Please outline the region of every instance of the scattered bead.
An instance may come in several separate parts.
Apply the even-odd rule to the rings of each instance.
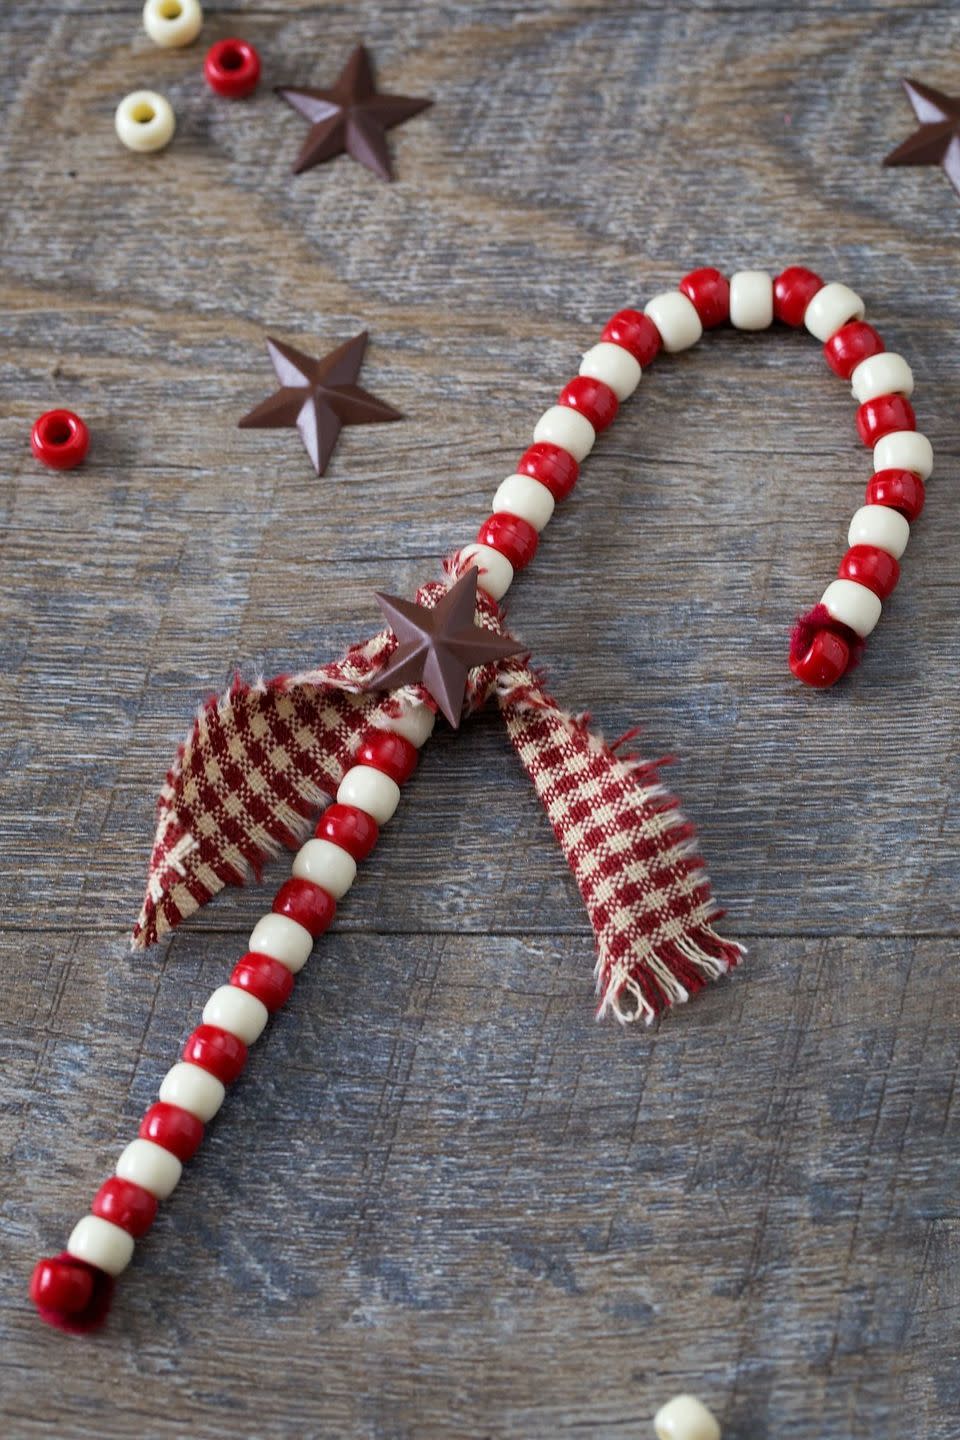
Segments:
[[[71,1257],[86,1262],[112,1276],[120,1274],[128,1265],[132,1257],[134,1246],[133,1237],[126,1231],[111,1222],[94,1215],[86,1215],[74,1227],[67,1243],[67,1252]]]
[[[89,444],[89,431],[83,420],[73,412],[63,409],[47,411],[35,421],[31,431],[30,442],[34,457],[50,468],[61,470],[71,469],[79,465],[86,456]]]
[[[538,544],[538,530],[522,517],[505,512],[495,512],[480,527],[477,538],[481,544],[492,547],[506,557],[515,571],[524,569],[535,556]]]
[[[592,378],[578,375],[565,386],[558,398],[559,405],[568,407],[583,415],[597,433],[606,429],[615,418],[619,407],[617,396],[610,386],[603,382]]]
[[[150,1141],[170,1151],[182,1162],[191,1159],[198,1149],[204,1134],[204,1125],[196,1116],[179,1106],[156,1101],[147,1111],[141,1121],[138,1133],[140,1137]]]
[[[156,1216],[158,1205],[157,1197],[142,1186],[114,1175],[103,1184],[92,1202],[91,1210],[93,1214],[121,1228],[135,1238],[143,1236],[150,1228]]]
[[[908,470],[888,469],[875,473],[868,482],[865,498],[868,505],[885,505],[898,510],[911,525],[922,512],[925,500],[925,486],[919,476]]]
[[[306,842],[295,858],[292,869],[294,876],[320,886],[331,894],[335,900],[341,899],[353,884],[357,871],[356,861],[346,848],[327,840],[314,838]]]
[[[319,886],[305,879],[294,877],[285,882],[277,892],[272,907],[274,914],[286,917],[303,927],[314,940],[327,930],[332,922],[336,911],[336,902],[331,894]]]
[[[811,270],[798,266],[787,267],[774,281],[774,312],[776,320],[796,328],[803,326],[807,306],[823,286],[823,280]]]
[[[851,521],[848,533],[849,546],[864,545],[876,546],[898,559],[902,556],[909,538],[909,524],[897,510],[879,505],[866,505],[856,511]]]
[[[641,380],[642,370],[638,361],[624,347],[602,340],[583,355],[579,369],[580,375],[602,382],[613,390],[619,402],[625,401],[635,390]]]
[[[702,337],[703,329],[697,310],[687,296],[676,290],[661,293],[651,299],[645,307],[644,312],[654,323],[659,333],[664,350],[668,353],[676,353],[692,346]]]
[[[262,917],[255,926],[248,940],[248,951],[269,956],[281,962],[296,975],[304,967],[313,947],[313,938],[306,928],[285,915],[271,913]]]
[[[773,280],[768,273],[754,270],[734,273],[730,281],[730,320],[734,328],[747,331],[759,331],[770,327],[774,317],[774,303]]]
[[[913,408],[909,400],[898,394],[888,394],[865,402],[859,407],[856,418],[857,430],[863,444],[871,448],[885,435],[895,431],[916,430],[916,420]]]
[[[210,996],[203,1009],[202,1018],[204,1025],[218,1028],[229,1033],[248,1046],[256,1042],[261,1036],[269,1017],[268,1009],[257,997],[232,984],[227,984],[218,987]]]
[[[294,976],[287,966],[267,955],[248,953],[235,966],[230,978],[230,985],[255,997],[271,1012],[278,1010],[291,995],[294,984]]]
[[[469,568],[472,563],[479,572],[478,585],[493,599],[499,602],[507,592],[514,577],[513,567],[508,559],[498,551],[489,546],[478,543],[474,543],[464,547],[460,552],[460,559],[464,568]],[[579,421],[583,418],[570,411],[566,411]]]
[[[889,552],[871,544],[856,544],[847,551],[838,568],[838,578],[852,580],[872,590],[881,601],[887,598],[895,588],[901,575],[898,561]]]
[[[153,92],[144,90],[130,93],[120,102],[115,114],[115,127],[118,138],[131,151],[147,153],[161,150],[171,141],[175,130],[175,117],[169,102],[162,96]]]
[[[862,320],[866,307],[860,297],[848,287],[837,282],[831,282],[819,289],[810,301],[804,314],[804,323],[808,331],[817,339],[826,342],[843,326],[853,319]]]
[[[704,330],[712,329],[727,323],[731,314],[731,284],[719,270],[711,267],[704,267],[688,273],[680,282],[678,288],[694,305]]]
[[[853,395],[861,403],[875,399],[883,395],[894,393],[910,397],[914,389],[914,378],[911,368],[903,357],[896,353],[881,353],[864,359],[853,371],[850,377]]]
[[[527,475],[513,474],[505,479],[498,488],[493,500],[492,509],[494,513],[506,513],[522,518],[539,533],[551,519],[555,508],[554,496],[547,486]]]
[[[573,489],[578,478],[579,470],[578,461],[567,451],[554,443],[536,443],[527,449],[517,465],[517,473],[536,479],[548,489],[556,501],[564,499]]]
[[[825,358],[832,371],[841,378],[848,379],[863,362],[883,352],[885,348],[883,340],[875,328],[863,321],[851,321],[835,332],[824,344]],[[860,399],[870,398],[863,394]]]
[[[257,50],[246,41],[236,38],[227,38],[217,42],[208,50],[204,63],[204,74],[209,87],[222,97],[236,99],[246,97],[256,89],[260,78],[261,65]]]
[[[402,736],[396,733],[373,729],[363,736],[355,757],[356,763],[370,766],[388,775],[401,786],[408,781],[416,769],[419,757],[416,747]]]
[[[863,638],[870,634],[879,620],[881,612],[881,602],[871,589],[850,580],[836,579],[828,586],[821,599],[821,604],[826,607],[832,620],[847,627]]]
[[[178,1062],[171,1067],[162,1081],[158,1094],[162,1102],[183,1107],[206,1124],[216,1115],[222,1104],[226,1094],[224,1085],[207,1070],[185,1062]]]
[[[627,350],[642,368],[646,368],[654,361],[662,346],[661,334],[649,316],[633,309],[625,309],[616,313],[607,323],[602,333],[601,341],[618,345]]]
[[[352,804],[334,803],[327,808],[320,818],[314,832],[317,839],[326,840],[345,850],[357,861],[365,859],[372,851],[378,841],[379,829],[377,823],[369,812]]]
[[[138,1138],[129,1143],[120,1155],[115,1168],[115,1175],[147,1190],[159,1200],[166,1199],[174,1190],[182,1175],[182,1164],[176,1155],[151,1141]]]
[[[558,404],[547,409],[538,421],[533,433],[535,443],[549,443],[567,451],[579,464],[590,452],[596,439],[596,431],[587,418],[568,406]]]
[[[930,441],[924,434],[914,431],[901,431],[885,435],[874,447],[873,456],[874,472],[890,469],[902,469],[911,471],[925,482],[933,471],[933,451]]]
[[[143,23],[148,36],[161,48],[179,48],[190,44],[200,32],[203,20],[201,7],[197,0],[146,0],[143,10]]]
[[[673,1398],[658,1411],[654,1419],[654,1429],[658,1440],[721,1440],[721,1430],[713,1414],[695,1397],[688,1395],[680,1395]]]
[[[395,812],[400,798],[399,786],[390,777],[371,767],[357,765],[346,772],[339,786],[336,799],[339,804],[355,806],[370,815],[380,827],[389,821]]]

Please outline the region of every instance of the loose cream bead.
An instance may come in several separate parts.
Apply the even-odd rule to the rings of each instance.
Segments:
[[[616,344],[602,341],[595,345],[584,354],[579,369],[579,374],[605,383],[612,389],[621,402],[629,397],[638,386],[642,373],[640,364],[626,349]]]
[[[730,321],[735,328],[752,331],[768,328],[772,324],[774,311],[773,279],[769,273],[757,271],[741,271],[732,275],[730,279]]]
[[[836,282],[832,282],[823,286],[811,299],[805,311],[804,323],[808,331],[824,343],[845,324],[854,319],[859,320],[863,318],[865,311],[864,303],[858,295],[845,285]]]
[[[247,946],[248,952],[264,954],[279,961],[295,975],[304,967],[313,947],[313,938],[304,926],[284,915],[268,913],[259,920],[250,935]]]
[[[406,707],[399,717],[384,717],[377,722],[379,727],[401,735],[419,749],[426,743],[433,731],[435,723],[435,714],[427,704],[419,703]]]
[[[400,797],[400,788],[392,778],[372,767],[357,765],[348,770],[341,781],[336,798],[338,803],[353,805],[371,815],[379,826],[387,823],[395,813]]]
[[[531,476],[514,474],[504,479],[494,495],[492,513],[509,513],[524,519],[540,533],[553,515],[555,504],[554,496],[547,487]]]
[[[901,394],[909,397],[914,391],[914,378],[910,366],[902,356],[893,352],[883,352],[863,360],[854,370],[851,377],[852,393],[860,404],[887,394]]]
[[[164,1200],[173,1192],[182,1175],[182,1164],[176,1155],[148,1139],[138,1138],[128,1144],[117,1161],[115,1172],[118,1177],[140,1186],[150,1192],[159,1200]]]
[[[865,505],[855,512],[848,531],[848,544],[852,546],[860,544],[872,545],[899,559],[905,550],[909,537],[909,524],[903,515],[890,507],[882,505]]]
[[[209,998],[202,1012],[202,1020],[206,1024],[218,1027],[237,1037],[247,1045],[253,1044],[262,1034],[269,1016],[268,1008],[256,996],[233,985],[227,984],[217,988]]]
[[[473,543],[461,549],[460,554],[462,562],[471,561],[479,571],[478,585],[496,601],[502,599],[507,592],[514,577],[514,569],[507,557],[491,547],[478,543]]]
[[[544,412],[535,426],[533,437],[536,443],[551,443],[565,450],[580,463],[590,452],[596,439],[596,432],[590,422],[579,412],[567,406],[554,405]]]
[[[834,620],[846,625],[862,637],[868,636],[876,626],[881,614],[881,601],[873,591],[855,581],[836,579],[828,586],[820,601],[827,609]]]
[[[657,1440],[720,1440],[721,1434],[719,1425],[712,1413],[695,1397],[688,1395],[679,1395],[671,1400],[660,1409],[654,1419],[654,1427]]]
[[[664,350],[671,354],[690,347],[701,338],[703,331],[698,313],[692,302],[680,291],[674,290],[661,293],[651,299],[645,307],[644,312],[653,322],[661,336]]]
[[[357,866],[353,857],[339,845],[324,839],[314,839],[308,840],[299,851],[293,863],[292,872],[295,877],[307,880],[321,887],[338,900],[347,893],[356,878]]]
[[[134,1251],[134,1239],[129,1233],[113,1223],[98,1216],[87,1215],[76,1224],[67,1243],[67,1251],[73,1257],[95,1266],[111,1276],[119,1275],[129,1264]]]
[[[933,450],[929,440],[923,433],[912,431],[896,431],[884,436],[874,447],[873,462],[875,471],[891,468],[908,470],[918,475],[925,482],[933,471]]]
[[[167,1073],[162,1082],[158,1093],[161,1101],[181,1107],[206,1123],[217,1113],[225,1097],[225,1088],[222,1082],[209,1072],[188,1062],[177,1062]]]
[[[119,139],[130,150],[138,152],[153,152],[164,148],[172,139],[175,129],[174,113],[168,101],[162,96],[153,92],[144,90],[130,93],[120,102],[115,113],[115,128]]]
[[[159,46],[165,48],[181,47],[190,44],[199,33],[203,22],[202,10],[198,0],[146,0],[142,15],[144,27],[149,37]]]

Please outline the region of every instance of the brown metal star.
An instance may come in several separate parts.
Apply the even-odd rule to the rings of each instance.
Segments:
[[[386,182],[393,179],[391,158],[386,137],[386,131],[421,112],[434,102],[428,99],[383,94],[376,91],[370,60],[365,48],[361,44],[355,48],[331,89],[306,89],[294,87],[277,87],[276,93],[312,124],[293,167],[293,173],[298,174],[345,152]]]
[[[919,129],[884,159],[884,166],[905,166],[940,165],[956,191],[960,195],[960,99],[952,98],[933,88],[905,78],[902,84],[920,125]]]
[[[476,568],[469,569],[432,608],[379,593],[375,596],[399,643],[385,667],[368,682],[369,688],[381,690],[422,683],[453,727],[459,728],[469,672],[473,669],[520,653],[526,648],[474,624],[478,575]]]
[[[268,337],[267,346],[280,388],[238,421],[239,428],[283,428],[296,426],[317,474],[323,474],[343,426],[394,421],[402,418],[400,412],[376,398],[356,383],[367,344],[367,333],[363,332],[322,358],[313,358],[288,345]]]

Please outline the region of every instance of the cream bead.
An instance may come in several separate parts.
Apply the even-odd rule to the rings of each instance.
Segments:
[[[898,393],[909,397],[914,391],[914,378],[910,366],[902,356],[896,353],[883,352],[863,360],[854,370],[851,377],[852,393],[860,404],[884,395]]]
[[[836,579],[828,586],[820,601],[827,609],[834,620],[846,625],[862,637],[868,636],[876,626],[881,614],[881,603],[879,597],[871,590],[857,582],[844,579]]]
[[[638,386],[642,373],[640,364],[627,350],[617,344],[601,341],[583,354],[578,374],[607,384],[621,402],[629,397]]]
[[[906,469],[916,474],[925,482],[933,471],[933,450],[929,440],[923,433],[912,431],[899,431],[890,433],[877,442],[873,452],[874,471],[890,468]]]
[[[149,37],[159,46],[165,48],[181,47],[190,44],[199,34],[203,21],[202,10],[198,0],[146,0],[142,14],[144,27]]]
[[[548,488],[533,477],[514,473],[505,479],[498,488],[495,494],[492,507],[493,513],[509,513],[525,520],[540,533],[552,517],[555,506],[554,496]]]
[[[848,544],[852,546],[862,544],[874,546],[899,559],[905,550],[909,537],[909,524],[904,516],[890,507],[882,505],[866,505],[856,511],[851,521],[848,533]]]
[[[222,1082],[209,1072],[188,1062],[177,1063],[168,1071],[161,1084],[158,1094],[161,1101],[181,1107],[206,1123],[219,1111],[225,1097],[225,1088]]]
[[[535,443],[551,443],[565,450],[579,463],[590,453],[596,438],[594,427],[583,415],[568,406],[554,405],[544,412],[535,426],[533,437]]]
[[[712,1413],[695,1397],[688,1395],[680,1395],[673,1398],[658,1411],[654,1419],[654,1429],[658,1440],[720,1440],[721,1432],[719,1425]]]
[[[773,279],[769,273],[752,270],[733,273],[730,279],[730,320],[734,328],[751,331],[768,328],[773,322],[774,306]]]
[[[249,952],[264,954],[279,961],[295,975],[304,967],[313,947],[313,938],[304,926],[284,915],[269,913],[259,919],[250,935],[247,948]]]
[[[129,1233],[111,1222],[92,1214],[84,1217],[76,1224],[67,1243],[67,1252],[73,1257],[95,1266],[109,1275],[117,1276],[127,1267],[133,1255],[134,1239]]]
[[[182,1175],[182,1164],[176,1155],[150,1140],[138,1137],[128,1144],[117,1161],[115,1172],[119,1178],[141,1186],[160,1200],[166,1199],[174,1190]]]
[[[496,601],[502,600],[514,578],[514,569],[507,557],[491,547],[478,543],[471,543],[460,551],[461,562],[471,561],[480,572],[477,584]]]
[[[298,852],[293,863],[292,872],[295,877],[306,880],[324,889],[337,900],[347,893],[356,878],[357,866],[353,857],[339,845],[324,839],[310,839]]]
[[[691,301],[681,291],[673,290],[659,294],[651,299],[644,308],[644,312],[653,322],[660,334],[664,350],[671,354],[690,347],[701,338],[703,331],[698,312]]]
[[[120,102],[115,113],[115,128],[118,137],[127,148],[136,152],[153,152],[164,148],[172,139],[175,129],[175,116],[169,102],[162,96],[154,92],[143,90],[130,93]]]
[[[435,714],[428,705],[421,703],[405,706],[403,713],[396,717],[384,717],[377,722],[381,728],[401,735],[419,749],[426,743],[433,731],[435,723]]]
[[[209,998],[202,1012],[203,1023],[218,1027],[237,1037],[246,1045],[253,1044],[261,1036],[269,1017],[269,1012],[261,1000],[251,993],[231,984],[227,984],[217,988]]]
[[[393,779],[375,768],[357,764],[345,773],[337,792],[337,803],[353,805],[371,815],[379,826],[387,823],[395,813],[400,797],[400,788]]]
[[[854,319],[861,320],[865,312],[865,304],[858,295],[848,287],[832,281],[815,294],[807,306],[804,317],[804,323],[808,331],[824,343],[845,324]]]

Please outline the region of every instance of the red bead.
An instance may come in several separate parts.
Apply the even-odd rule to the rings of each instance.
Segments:
[[[216,1026],[201,1023],[188,1038],[183,1050],[183,1059],[204,1069],[226,1084],[230,1084],[240,1075],[246,1062],[248,1052],[245,1043],[236,1036]]]
[[[802,267],[792,266],[783,271],[774,281],[774,312],[776,319],[793,327],[802,327],[807,306],[815,294],[823,287],[824,281],[813,272]]]
[[[897,510],[912,524],[923,510],[925,499],[925,489],[923,480],[913,472],[900,469],[885,469],[874,474],[866,487],[866,503],[884,505]]]
[[[263,1003],[270,1012],[277,1011],[286,1001],[292,992],[294,984],[294,974],[285,966],[271,957],[248,951],[236,965],[230,977],[230,984],[252,995]]]
[[[597,432],[607,429],[616,416],[619,406],[615,392],[605,383],[587,376],[577,376],[566,385],[558,397],[557,403],[577,411],[585,417]]]
[[[517,465],[516,472],[536,479],[548,489],[557,501],[564,499],[575,486],[579,472],[578,462],[565,450],[548,442],[538,442],[527,449]]]
[[[892,593],[900,577],[900,567],[896,558],[876,546],[859,544],[850,548],[842,560],[838,569],[838,578],[857,582],[873,591],[882,601]]]
[[[302,925],[315,938],[325,931],[333,920],[336,909],[335,899],[326,891],[308,880],[294,877],[287,881],[276,894],[272,907],[273,913],[282,914]]]
[[[91,1207],[92,1213],[120,1227],[135,1238],[142,1236],[149,1230],[156,1216],[158,1205],[156,1197],[139,1185],[114,1175],[103,1184],[95,1197]]]
[[[376,845],[379,831],[377,823],[372,816],[354,806],[334,802],[322,815],[315,829],[315,837],[328,840],[344,849],[356,860],[360,861],[367,857]]]
[[[146,1111],[139,1128],[139,1136],[155,1143],[174,1154],[182,1161],[188,1161],[196,1152],[204,1136],[204,1125],[201,1120],[186,1110],[176,1105],[164,1102],[156,1102]]]
[[[260,79],[260,60],[257,50],[246,41],[236,38],[227,38],[214,43],[208,51],[204,63],[204,73],[207,83],[217,94],[229,98],[243,98],[254,91]]]
[[[856,368],[862,361],[885,351],[884,341],[875,328],[863,321],[851,321],[843,326],[824,343],[824,352],[827,363],[834,372],[843,379],[849,379]]]
[[[916,429],[916,417],[911,403],[904,395],[889,394],[864,402],[858,409],[856,420],[858,432],[864,445],[871,448],[887,434],[899,431],[911,431]]]
[[[660,334],[652,320],[647,315],[632,309],[625,309],[616,313],[607,323],[602,333],[602,341],[617,344],[629,351],[644,369],[652,362],[661,349],[662,342]]]
[[[817,632],[808,648],[804,652],[790,655],[790,667],[794,675],[804,683],[814,688],[828,688],[841,678],[849,666],[851,656],[849,647],[844,638],[832,630],[825,629]]]
[[[508,559],[515,570],[523,569],[530,563],[536,552],[539,538],[537,530],[528,521],[505,512],[499,512],[490,516],[479,529],[477,537],[478,541],[495,549]]]
[[[399,785],[403,784],[414,774],[419,758],[417,748],[401,734],[375,729],[367,732],[363,737],[355,758],[355,763],[369,766],[386,774]]]
[[[68,410],[60,409],[47,412],[40,416],[34,424],[31,433],[31,446],[34,456],[40,461],[51,468],[64,470],[73,468],[81,463],[86,455],[89,443],[89,431],[81,418]]]
[[[30,1298],[37,1307],[61,1312],[66,1315],[79,1314],[89,1305],[93,1293],[94,1283],[93,1268],[84,1262],[70,1258],[65,1259],[50,1257],[39,1261],[33,1271],[29,1288]]]
[[[704,329],[715,328],[729,321],[730,307],[730,288],[728,279],[716,268],[705,267],[691,272],[680,281],[678,288],[692,303],[696,309]]]

